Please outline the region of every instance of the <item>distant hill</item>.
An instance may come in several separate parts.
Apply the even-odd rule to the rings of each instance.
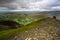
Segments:
[[[0,29],[4,29],[15,28],[13,27],[17,28],[18,27],[19,29],[18,25],[19,27],[19,23],[21,27],[21,25],[24,26],[31,23],[32,22],[39,20],[43,18],[46,18],[46,15],[37,13],[28,14],[24,14],[12,13],[8,13],[4,14],[0,14],[0,26],[1,24]],[[4,28],[4,26],[5,26],[5,27]]]
[[[0,20],[4,20],[7,21],[5,20],[10,21],[14,21],[19,24],[24,25],[30,24],[30,23],[38,20],[41,19],[49,17],[53,18],[51,17],[56,16],[58,20],[59,18],[60,20],[60,11],[46,11],[44,12],[11,12],[0,14]],[[3,25],[2,29],[4,27]]]
[[[60,11],[47,11],[43,12],[39,12],[37,13],[43,14],[47,14],[48,16],[49,17],[56,16],[58,20],[59,18],[60,20]]]

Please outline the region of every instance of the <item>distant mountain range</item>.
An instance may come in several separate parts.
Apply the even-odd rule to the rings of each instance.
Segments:
[[[46,12],[42,12],[40,13],[47,14],[50,16],[56,16],[58,20],[59,18],[60,20],[60,11],[50,11]]]
[[[17,10],[14,11],[10,10],[12,11],[6,10],[7,11],[3,10],[5,11],[0,11],[0,14],[46,14],[50,17],[55,16],[59,19],[60,19],[60,11],[46,11],[42,12],[38,11],[15,11]]]

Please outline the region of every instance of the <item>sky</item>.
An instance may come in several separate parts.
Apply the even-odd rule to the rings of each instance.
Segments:
[[[60,11],[60,0],[0,0],[0,10],[14,10],[17,11],[15,10],[22,11]]]

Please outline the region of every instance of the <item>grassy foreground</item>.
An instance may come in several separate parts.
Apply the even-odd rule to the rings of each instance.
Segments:
[[[44,19],[40,19],[42,20],[39,20],[35,22],[33,22],[21,28],[13,29],[2,31],[0,31],[0,40],[4,40],[7,39],[12,36],[18,32],[22,32],[23,31],[28,30],[35,27],[41,23],[42,23],[46,20]]]

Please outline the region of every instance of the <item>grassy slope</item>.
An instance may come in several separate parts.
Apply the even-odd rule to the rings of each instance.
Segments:
[[[30,24],[30,23],[38,20],[42,18],[44,18],[46,17],[41,14],[26,14],[28,15],[24,14],[14,14],[16,13],[12,14],[14,13],[10,14],[9,13],[7,14],[0,14],[0,20],[7,21],[13,21],[23,26]],[[8,26],[4,26],[6,25],[2,26],[4,25],[0,25],[0,30],[10,29],[10,27]]]
[[[16,13],[13,14],[9,13],[11,14],[7,13],[9,14],[0,14],[0,20],[4,20],[9,21],[7,20],[11,21],[14,21],[22,25],[25,25],[31,22],[32,21],[30,20],[35,21],[30,18],[32,17],[27,16],[24,14],[25,15],[21,14],[14,14]]]
[[[45,22],[46,19],[42,19],[40,20],[39,20],[30,24],[27,25],[22,28],[12,29],[10,30],[0,31],[0,40],[4,40],[8,38],[14,34],[18,32],[22,32],[23,31],[28,30],[35,27],[40,24],[44,22]],[[51,20],[50,18],[49,21]]]

